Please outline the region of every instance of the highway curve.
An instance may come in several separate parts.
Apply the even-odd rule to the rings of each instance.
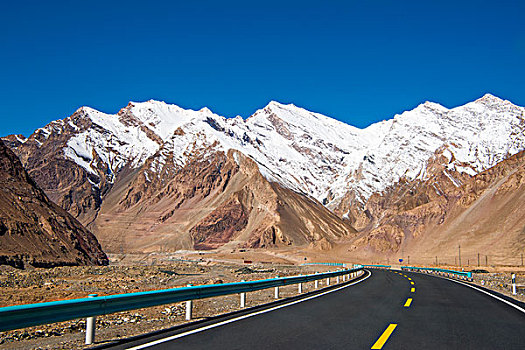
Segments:
[[[371,270],[372,275],[364,281],[315,298],[202,331],[197,329],[203,325],[184,328],[118,345],[112,348],[125,349],[135,347],[196,330],[195,333],[155,344],[146,345],[148,349],[364,349],[525,349],[525,313],[474,289],[445,279],[414,273],[377,270]]]

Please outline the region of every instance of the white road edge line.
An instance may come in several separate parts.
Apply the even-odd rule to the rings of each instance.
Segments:
[[[494,298],[511,306],[524,313],[525,313],[525,309],[524,309],[517,305],[504,299],[497,296],[484,290],[471,285],[463,282],[448,278],[445,278],[445,279],[464,285],[486,294],[493,297]]]
[[[368,270],[366,270],[369,274],[368,276],[358,281],[328,291],[305,298],[271,308],[263,310],[231,319],[192,330],[144,344],[136,346],[131,348],[127,348],[127,350],[138,350],[142,349],[163,343],[169,341],[193,334],[198,333],[210,329],[247,318],[279,309],[322,296],[327,294],[332,293],[351,286],[364,281],[370,277],[372,273]]]
[[[495,295],[486,291],[466,283],[459,281],[446,277],[438,276],[436,275],[423,273],[419,272],[414,272],[421,274],[440,278],[455,282],[466,286],[488,295],[515,308],[520,311],[524,313],[525,313],[525,309],[521,308],[521,307]]]

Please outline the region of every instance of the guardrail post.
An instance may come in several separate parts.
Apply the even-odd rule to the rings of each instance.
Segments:
[[[246,294],[247,293],[244,292],[240,293],[240,307],[243,308],[245,307],[246,303]],[[245,280],[241,280],[241,282],[245,282]]]
[[[86,345],[90,345],[94,342],[95,334],[95,317],[93,316],[91,317],[87,317],[86,320],[86,330],[85,343]],[[87,297],[92,298],[98,296],[97,294],[91,294]]]
[[[330,277],[327,277],[326,282],[328,287],[330,284]]]
[[[186,308],[185,319],[188,321],[192,319],[192,300],[187,300],[186,303]],[[189,284],[188,283],[187,287],[191,287],[193,285]]]
[[[302,292],[302,284],[300,281],[298,284],[298,293],[301,294]]]
[[[517,294],[516,289],[516,276],[513,272],[512,277],[512,294],[515,295]]]
[[[279,286],[276,286],[274,289],[274,297],[275,299],[279,299]],[[279,278],[279,276],[276,276],[276,278]]]
[[[314,283],[314,288],[317,289],[319,285],[319,280],[315,280]]]

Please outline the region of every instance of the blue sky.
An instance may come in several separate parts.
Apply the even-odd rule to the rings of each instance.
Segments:
[[[218,114],[233,117],[238,114],[245,118],[272,100],[295,104],[360,127],[382,120],[429,100],[451,107],[473,100],[489,92],[525,106],[525,1],[285,1],[169,1],[163,2],[95,1],[46,1],[2,2],[0,10],[0,134],[21,133],[27,135],[52,120],[66,117],[84,104],[113,114],[130,101],[157,99],[195,109],[206,106]]]

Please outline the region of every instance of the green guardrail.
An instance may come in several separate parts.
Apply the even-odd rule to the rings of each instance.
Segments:
[[[424,267],[402,266],[401,269],[405,270],[423,272],[440,274],[441,275],[448,275],[472,279],[472,272],[468,272],[460,271],[445,269],[436,268]]]
[[[184,301],[249,292],[276,287],[308,282],[317,280],[345,275],[362,270],[362,267],[337,271],[321,273],[303,276],[284,277],[271,279],[211,285],[194,286],[154,291],[122,294],[97,297],[66,300],[13,306],[0,308],[0,331],[4,331],[45,324],[114,313]]]

